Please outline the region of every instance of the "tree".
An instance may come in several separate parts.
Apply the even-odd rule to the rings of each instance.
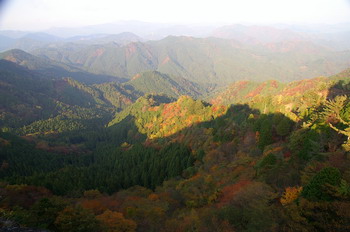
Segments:
[[[101,224],[103,231],[108,232],[133,232],[135,231],[137,226],[135,222],[133,220],[125,219],[122,213],[117,212],[113,212],[107,209],[104,213],[96,217],[97,219]]]
[[[348,97],[344,95],[340,96],[336,96],[333,100],[328,100],[325,105],[324,114],[329,126],[333,129],[339,133],[344,135],[347,137],[347,141],[345,143],[343,147],[344,147],[346,151],[350,151],[350,121],[346,120],[344,116],[347,115],[350,111],[350,106],[348,101]],[[339,123],[342,124],[343,127],[340,126]]]
[[[296,186],[294,187],[287,187],[280,200],[280,201],[282,205],[286,205],[290,203],[291,203],[297,199],[300,194],[302,190],[302,187]]]
[[[328,201],[332,200],[332,196],[327,192],[327,189],[329,189],[328,185],[333,186],[339,186],[341,183],[341,174],[339,170],[339,169],[332,167],[328,167],[324,168],[315,175],[304,188],[302,192],[302,196],[309,200],[314,201]]]
[[[288,135],[290,133],[292,122],[289,118],[285,117],[281,120],[280,120],[276,127],[276,130],[277,134],[283,137]]]
[[[69,206],[59,213],[55,221],[55,224],[58,229],[58,231],[67,232],[94,232],[99,231],[100,226],[94,215],[91,211],[84,209],[80,206],[75,207],[71,206]]]
[[[58,197],[53,197],[51,198],[44,198],[36,202],[30,210],[31,215],[33,216],[33,220],[31,221],[30,226],[42,228],[46,229],[55,230],[56,228],[54,224],[57,216],[65,207],[67,204],[64,200]]]

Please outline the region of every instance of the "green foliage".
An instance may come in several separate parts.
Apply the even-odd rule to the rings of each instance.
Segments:
[[[269,145],[269,144],[273,143],[273,124],[272,115],[261,115],[254,125],[255,126],[255,130],[259,132],[259,139],[258,144],[259,148],[263,150],[265,146]]]
[[[257,165],[258,168],[260,168],[272,166],[276,164],[277,160],[276,155],[272,153],[269,154],[260,161]]]
[[[162,87],[168,94],[176,97],[186,92],[196,95],[199,86],[183,79],[153,71],[142,73],[140,77],[123,84],[107,83],[92,85],[83,84],[72,79],[55,80],[38,76],[30,71],[0,62],[1,93],[4,110],[0,117],[2,130],[24,135],[28,141],[7,133],[0,133],[0,180],[0,213],[24,226],[48,229],[54,231],[100,231],[104,230],[159,231],[281,231],[305,230],[312,231],[346,230],[349,221],[349,159],[341,144],[345,138],[330,126],[346,132],[349,103],[333,96],[347,93],[347,83],[330,87],[332,82],[323,78],[284,84],[272,81],[261,83],[241,82],[231,92],[242,90],[237,96],[242,102],[247,95],[250,104],[235,104],[228,108],[216,103],[212,105],[183,95],[176,100],[163,95],[148,95],[140,97],[144,92],[156,92]],[[137,66],[139,57],[136,53],[144,51],[142,43],[136,43],[123,53],[123,59],[132,59],[132,65]],[[304,185],[301,197],[297,193],[288,204],[280,205],[281,192]],[[153,58],[151,63],[143,63],[130,73],[158,64]],[[174,68],[173,56],[163,64],[165,70]],[[86,62],[102,62],[90,56]],[[108,58],[114,59],[110,51],[106,51]],[[51,193],[63,196],[58,198]]]
[[[29,176],[40,173],[45,173],[59,169],[67,165],[83,166],[89,164],[91,161],[91,155],[82,155],[78,157],[72,154],[67,155],[57,154],[47,152],[35,148],[34,144],[31,143],[20,138],[19,137],[1,133],[0,138],[5,139],[10,144],[7,146],[0,146],[0,162],[8,164],[0,170],[0,176],[10,181],[16,182],[24,177]]]
[[[129,81],[124,84],[125,89],[133,89],[140,92],[144,94],[165,94],[170,97],[179,97],[183,95],[186,95],[194,97],[199,97],[203,92],[204,94],[204,89],[197,84],[180,77],[171,76],[155,71],[147,71],[136,75]]]
[[[293,121],[292,122],[289,118],[285,117],[277,124],[276,129],[277,134],[281,136],[285,136],[289,135],[290,131],[291,133],[291,128]]]
[[[320,141],[320,137],[318,133],[314,130],[302,129],[300,129],[293,132],[290,137],[289,148],[297,154],[299,158],[306,161],[312,159],[315,155],[316,153],[320,151],[321,144],[316,141]]]
[[[340,171],[336,168],[332,167],[326,167],[316,174],[310,181],[303,189],[302,194],[302,196],[310,200],[315,201],[329,201],[333,199],[331,195],[327,192],[327,188],[330,188],[326,185],[337,186],[339,186],[341,182],[341,175]]]
[[[52,197],[54,198],[43,198],[35,203],[31,208],[29,212],[31,216],[31,218],[27,224],[29,226],[39,228],[48,229],[56,231],[57,229],[55,225],[55,221],[60,212],[68,205],[65,201],[57,197]]]

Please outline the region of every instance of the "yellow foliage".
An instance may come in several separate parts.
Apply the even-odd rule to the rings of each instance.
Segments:
[[[286,205],[291,203],[297,199],[300,194],[302,190],[302,187],[295,186],[293,187],[287,187],[280,200],[280,201],[282,205]]]

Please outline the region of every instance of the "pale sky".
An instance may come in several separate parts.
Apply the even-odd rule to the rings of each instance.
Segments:
[[[70,27],[100,24],[128,20],[133,20],[149,22],[172,23],[259,23],[265,24],[270,23],[326,23],[331,24],[345,22],[350,22],[350,0],[238,0],[146,0],[0,0],[0,30],[10,29],[15,30],[44,30],[53,27]]]

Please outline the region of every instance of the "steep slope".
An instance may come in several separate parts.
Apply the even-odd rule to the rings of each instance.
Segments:
[[[147,95],[147,96],[139,98],[135,103],[115,115],[115,118],[107,125],[112,126],[126,119],[134,121],[134,122],[140,133],[145,134],[151,139],[162,138],[177,133],[183,129],[202,122],[211,120],[225,113],[226,107],[209,106],[200,100],[195,100],[187,96],[181,96],[176,102],[171,102],[166,98],[158,96]]]
[[[32,71],[27,69],[12,62],[4,60],[0,60],[0,69],[1,121],[0,125],[3,130],[7,130],[16,131],[22,134],[52,132],[60,132],[87,128],[105,124],[106,119],[117,109],[113,104],[104,98],[104,94],[112,94],[116,95],[117,90],[102,91],[94,87],[87,86],[72,79],[67,78],[63,79],[54,79]],[[127,96],[120,94],[120,99]],[[118,101],[117,97],[114,101]]]
[[[348,93],[346,89],[349,82],[349,74],[348,69],[338,74],[329,78],[323,77],[315,78],[287,83],[282,83],[274,81],[262,82],[258,82],[242,81],[234,83],[225,90],[218,92],[211,97],[209,99],[212,104],[222,104],[226,105],[237,104],[247,104],[254,109],[258,109],[263,113],[281,112],[296,121],[300,120],[300,112],[304,112],[311,110],[310,106],[319,104],[327,99],[331,99],[339,95],[347,95]]]
[[[109,83],[98,84],[91,86],[94,88],[100,91],[103,98],[117,109],[117,111],[124,109],[127,106],[131,104],[137,100],[137,98],[141,97],[141,93],[137,92],[132,89],[127,88],[123,85],[115,82],[107,82]]]
[[[170,76],[156,71],[146,71],[148,72],[143,72],[135,75],[131,80],[123,84],[125,88],[132,89],[143,93],[144,94],[152,93],[155,94],[165,94],[171,97],[178,97],[182,95],[188,95],[194,97],[198,97],[202,95],[205,90],[198,85],[183,78],[179,77]]]
[[[251,81],[239,81],[230,85],[225,89],[218,92],[214,94],[214,96],[209,97],[211,104],[222,104],[226,105],[240,103],[246,103],[250,101],[255,97],[265,97],[269,95],[273,95],[283,88],[286,84],[280,82],[274,81],[257,82]]]
[[[97,74],[111,75],[126,78],[130,78],[140,72],[147,70],[155,70],[157,66],[157,60],[151,53],[149,46],[145,44],[136,42],[123,46],[113,43],[102,45],[90,45],[92,46],[69,44],[64,44],[56,47],[42,48],[34,51],[34,54],[54,60],[62,62],[82,68],[89,72]]]
[[[89,147],[93,153],[69,153],[64,156],[42,151],[39,146],[6,133],[0,133],[0,178],[3,183],[0,187],[1,194],[0,205],[3,215],[8,216],[23,226],[38,227],[55,231],[90,231],[110,230],[149,231],[251,231],[347,231],[350,223],[349,207],[350,197],[349,153],[350,149],[349,134],[350,95],[349,75],[340,80],[318,78],[281,85],[277,82],[247,83],[246,92],[238,97],[251,96],[252,101],[228,107],[208,104],[184,96],[175,101],[164,96],[148,96],[139,98],[136,102],[117,114],[109,127],[80,131],[65,138],[66,143],[70,141],[76,146]],[[296,117],[292,119],[280,109],[292,98],[292,112]],[[251,106],[263,99],[269,108],[266,112]],[[89,146],[92,139],[96,146]]]

